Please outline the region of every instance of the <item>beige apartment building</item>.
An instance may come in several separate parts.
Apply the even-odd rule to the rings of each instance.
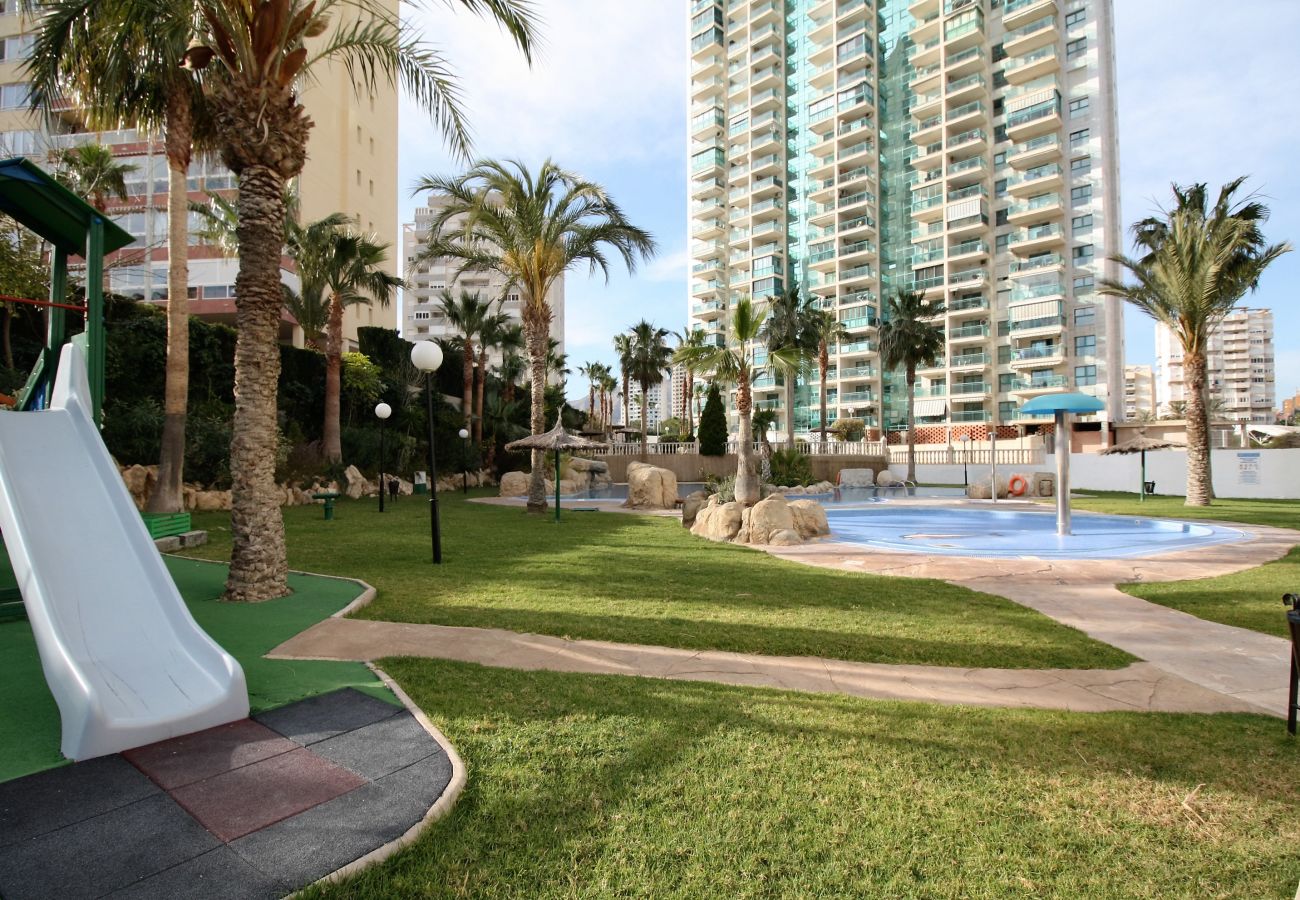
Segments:
[[[880,371],[878,333],[889,296],[907,289],[944,302],[945,355],[916,384],[918,440],[984,439],[993,428],[1010,437],[1044,420],[1020,414],[1022,402],[1038,394],[1075,388],[1106,403],[1092,428],[1123,419],[1123,329],[1121,304],[1094,291],[1099,278],[1116,274],[1107,259],[1121,248],[1111,0],[693,0],[690,4],[689,218],[692,243],[691,323],[723,342],[730,308],[745,294],[761,302],[795,285],[840,319],[851,336],[835,347],[828,379],[828,418],[860,416],[874,432],[900,429],[905,420],[906,388],[900,374]],[[756,383],[756,407],[776,409],[782,432],[790,415],[800,433],[819,427],[816,377],[798,380],[794,410],[785,410],[781,379],[767,372]]]
[[[167,166],[160,138],[131,129],[112,132],[85,132],[74,111],[49,126],[26,113],[27,95],[22,69],[30,44],[28,17],[19,13],[17,0],[0,0],[0,156],[24,155],[45,166],[51,153],[82,143],[97,142],[110,147],[123,161],[137,167],[127,176],[128,200],[110,203],[109,215],[137,240],[109,260],[108,276],[113,291],[147,301],[165,302],[167,294]],[[342,66],[322,67],[303,89],[303,102],[315,124],[310,137],[308,160],[297,185],[302,219],[308,222],[339,211],[352,216],[361,229],[390,245],[389,269],[398,274],[397,89],[384,87],[374,95],[357,95]],[[191,234],[189,269],[191,312],[204,319],[234,323],[234,283],[239,263],[202,244]],[[236,184],[234,176],[214,157],[192,161],[188,181],[191,201],[206,202],[209,192],[233,197]],[[351,343],[359,326],[397,327],[397,304],[350,307],[345,314],[345,335]],[[282,314],[281,340],[301,343],[302,336],[291,316]],[[398,0],[383,0],[395,15]],[[297,283],[293,275],[286,272],[286,282]]]
[[[1126,365],[1124,370],[1125,374],[1124,397],[1124,419],[1128,421],[1150,419],[1156,418],[1157,414],[1153,368],[1148,365]]]
[[[1275,376],[1272,311],[1268,309],[1239,307],[1231,311],[1211,333],[1207,359],[1207,387],[1210,400],[1220,405],[1214,417],[1243,423],[1272,423],[1275,419]],[[1156,328],[1156,404],[1162,414],[1169,412],[1171,404],[1184,404],[1187,398],[1182,347],[1168,328],[1158,324]]]
[[[460,273],[460,262],[448,259],[417,261],[428,245],[432,224],[438,210],[439,198],[429,195],[424,206],[415,208],[415,222],[403,224],[402,248],[406,285],[402,298],[402,334],[409,340],[450,338],[456,334],[443,314],[440,296],[448,289],[457,299],[462,291],[478,294],[482,300],[498,302],[500,311],[521,324],[521,295],[518,287],[508,286],[506,278],[497,272],[468,271]],[[553,286],[547,297],[552,310],[551,337],[559,343],[558,352],[564,352],[565,284],[562,275]],[[491,354],[492,365],[500,363],[500,354],[495,352]]]

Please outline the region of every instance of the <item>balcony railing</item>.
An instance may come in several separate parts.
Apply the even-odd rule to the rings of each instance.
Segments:
[[[1055,344],[1040,346],[1033,346],[1025,348],[1012,348],[1012,361],[1050,359],[1060,357],[1064,354],[1062,345]]]
[[[959,339],[973,337],[987,337],[989,333],[989,327],[985,324],[972,324],[950,329],[949,334],[949,339]]]
[[[955,396],[984,393],[988,392],[989,387],[987,383],[980,381],[978,382],[956,382],[951,385],[951,395]]]
[[[1012,332],[1036,329],[1050,327],[1063,327],[1066,321],[1064,316],[1048,316],[1010,322],[1010,329]]]
[[[968,354],[954,356],[949,359],[949,367],[956,367],[974,365],[986,365],[990,363],[990,358],[988,353],[982,353]]]
[[[1025,260],[1013,261],[1010,266],[1010,273],[1020,273],[1033,271],[1064,265],[1064,258],[1059,254],[1045,254]]]
[[[953,411],[950,415],[950,421],[955,422],[985,422],[989,421],[990,415],[987,410],[973,410],[971,411]]]
[[[1010,243],[1014,244],[1027,242],[1043,238],[1061,236],[1063,235],[1063,226],[1058,223],[1050,223],[1020,230],[1012,233]]]
[[[1065,291],[1063,281],[1049,281],[1037,284],[1018,284],[1012,288],[1011,302],[1038,299],[1053,296],[1063,296]]]

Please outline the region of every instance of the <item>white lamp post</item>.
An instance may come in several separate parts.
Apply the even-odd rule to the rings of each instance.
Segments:
[[[441,347],[433,341],[425,340],[414,344],[411,351],[411,362],[415,367],[426,375],[426,392],[428,427],[428,456],[431,522],[432,553],[434,564],[441,564],[442,559],[439,518],[436,489],[437,483],[434,441],[433,388],[433,373],[442,365],[443,355]]]
[[[392,411],[390,406],[383,402],[376,404],[374,412],[380,423],[380,446],[378,482],[379,508],[380,513],[385,512],[385,475],[384,471],[385,455],[384,426]]]

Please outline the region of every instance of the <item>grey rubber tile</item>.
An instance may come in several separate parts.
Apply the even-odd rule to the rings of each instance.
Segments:
[[[288,895],[293,887],[255,868],[228,847],[223,846],[137,882],[108,895],[113,900],[216,900],[272,900]]]
[[[351,688],[311,698],[254,716],[256,720],[284,736],[304,745],[309,745],[396,715],[403,709]]]
[[[314,744],[311,749],[320,755],[343,766],[369,780],[375,781],[441,750],[408,711],[404,711],[395,716]]]
[[[232,842],[230,846],[257,869],[276,873],[283,880],[302,886],[328,874],[397,837],[419,822],[438,798],[450,778],[450,764],[440,750],[436,756],[430,756],[375,783],[369,784],[299,815]]]
[[[126,751],[121,755],[167,791],[199,781],[297,749],[299,745],[251,719],[245,719]]]
[[[201,855],[219,846],[219,842],[166,795],[158,794],[0,850],[0,894],[8,900],[31,898],[59,898],[63,900],[98,897]]]
[[[0,784],[0,847],[31,838],[104,813],[161,792],[148,778],[119,756],[108,756],[49,770]]]

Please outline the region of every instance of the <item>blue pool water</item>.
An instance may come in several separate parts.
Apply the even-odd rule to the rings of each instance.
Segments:
[[[884,500],[918,497],[923,498],[960,498],[965,496],[965,489],[958,487],[874,487],[836,488],[834,493],[791,495],[791,499],[812,499],[827,506],[875,503]],[[627,496],[627,484],[613,484],[570,495],[564,495],[564,499],[588,501],[624,501]],[[703,482],[678,482],[678,496],[684,498],[694,491],[707,487]]]
[[[1244,532],[1219,526],[1174,521],[1076,513],[1072,518],[1072,535],[1057,536],[1055,511],[1036,512],[928,507],[879,506],[865,509],[827,509],[833,540],[876,549],[942,555],[1001,558],[1088,559],[1121,559],[1175,552],[1245,539]]]

